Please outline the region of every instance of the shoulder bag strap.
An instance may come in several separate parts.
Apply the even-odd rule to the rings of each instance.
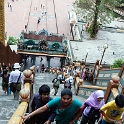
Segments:
[[[18,78],[17,82],[17,84],[21,75],[21,71],[20,74]]]

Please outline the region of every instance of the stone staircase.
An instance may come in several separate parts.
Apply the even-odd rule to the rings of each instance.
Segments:
[[[18,100],[14,100],[13,98],[13,94],[11,92],[11,95],[7,95],[3,93],[5,92],[2,90],[2,86],[0,85],[0,124],[7,124],[7,123],[12,115],[13,115],[13,113],[16,109],[19,103],[19,101]],[[2,78],[0,78],[0,84],[2,83]]]
[[[7,123],[17,108],[19,104],[19,100],[15,100],[14,101],[13,96],[12,92],[11,95],[5,95],[3,91],[2,92],[2,88],[0,85],[0,100],[1,98],[0,105],[0,124],[7,124]],[[39,87],[44,84],[45,84],[49,85],[52,90],[52,81],[54,77],[55,79],[55,74],[49,73],[36,73],[35,75],[34,82],[33,91],[34,89],[34,94],[38,93]],[[75,94],[74,87],[72,87],[73,97],[77,99],[82,102],[82,104],[84,103],[85,99],[79,96],[76,96]],[[60,97],[61,93],[61,91],[64,87],[64,85],[62,84],[60,84],[60,87],[58,92],[56,96],[55,96],[51,94],[51,97],[55,98],[56,97]],[[55,124],[55,123],[56,122],[52,123]],[[1,79],[0,82],[2,81]]]
[[[36,73],[35,76],[34,91],[34,93],[37,93],[40,86],[44,84],[45,84],[49,85],[52,90],[52,81],[54,77],[55,79],[55,74],[49,73]],[[73,93],[73,98],[75,98],[79,100],[81,103],[82,101],[82,105],[86,99],[80,96],[76,95],[75,94],[74,88],[72,85],[72,89],[71,89]],[[60,97],[61,93],[61,90],[64,89],[64,85],[62,84],[61,83],[57,94],[56,96],[55,96],[51,94],[52,99],[53,98],[58,97]],[[53,124],[56,124],[54,121]],[[86,81],[85,83],[87,83]]]
[[[45,84],[49,85],[52,90],[52,81],[55,77],[55,74],[49,73],[36,73],[35,76],[34,91],[34,93],[37,93],[40,86],[44,84]],[[79,96],[76,96],[75,93],[74,88],[72,85],[72,89],[71,89],[73,93],[73,97],[76,98],[83,103],[84,103],[85,99]],[[53,96],[51,93],[51,95],[53,98],[58,97],[61,95],[61,90],[64,89],[64,85],[62,84],[61,83],[58,91],[58,92],[56,96]]]

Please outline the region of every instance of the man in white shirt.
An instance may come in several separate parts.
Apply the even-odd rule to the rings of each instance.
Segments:
[[[68,88],[71,89],[71,85],[73,81],[73,77],[71,76],[65,80],[64,88]]]
[[[77,71],[77,67],[75,65],[73,72],[74,76],[75,76]]]
[[[13,68],[16,69],[10,73],[9,82],[9,84],[10,88],[14,95],[14,99],[19,99],[19,92],[21,89],[21,84],[22,84],[24,80],[24,76],[23,73],[22,73],[19,71],[20,67],[19,63],[15,63]]]

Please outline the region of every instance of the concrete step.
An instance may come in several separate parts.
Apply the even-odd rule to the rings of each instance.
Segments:
[[[14,100],[13,98],[13,94],[11,92],[11,95],[7,95],[3,93],[5,92],[2,90],[2,86],[0,85],[0,124],[7,124],[8,121],[13,114],[13,113],[16,109],[19,103],[19,101],[18,100]],[[2,79],[0,76],[0,83],[1,85],[2,83]]]
[[[19,101],[18,100],[14,100],[13,97],[13,95],[10,95],[8,96],[3,93],[4,94],[0,94],[0,124],[7,124],[8,120],[10,119],[13,114],[13,113],[16,109],[19,104]]]

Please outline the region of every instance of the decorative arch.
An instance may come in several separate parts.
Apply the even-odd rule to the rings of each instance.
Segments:
[[[48,42],[44,40],[40,40],[38,44],[39,51],[40,50],[46,50],[44,51],[48,50]]]
[[[48,33],[44,28],[42,31],[41,29],[38,33],[38,35],[47,35],[48,37]]]
[[[52,48],[57,49],[59,49],[60,45],[59,43],[55,42],[52,44]]]

